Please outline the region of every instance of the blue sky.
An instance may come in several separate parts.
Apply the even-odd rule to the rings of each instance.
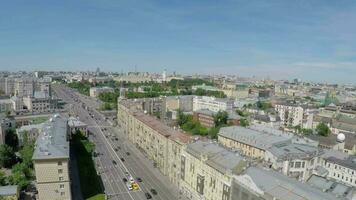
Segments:
[[[59,0],[13,0],[0,2],[0,70],[94,70],[97,66],[104,70],[125,71],[134,70],[135,65],[139,71],[161,71],[166,68],[170,72],[175,71],[183,73],[219,73],[288,79],[298,77],[307,80],[349,83],[356,83],[356,0],[289,0],[189,0]]]

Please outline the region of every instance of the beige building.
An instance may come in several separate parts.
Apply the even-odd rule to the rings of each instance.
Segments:
[[[182,192],[188,199],[221,200],[227,200],[231,199],[231,188],[232,178],[234,173],[240,174],[246,166],[246,162],[238,154],[231,152],[220,146],[216,143],[197,141],[197,142],[189,144],[186,149],[182,152],[181,159],[181,184],[180,188]]]
[[[69,131],[68,127],[67,120],[57,115],[55,115],[43,126],[36,141],[35,150],[33,156],[33,160],[36,178],[36,184],[38,192],[38,199],[41,200],[71,200],[71,193],[69,171],[69,146],[68,135]]]
[[[230,149],[238,150],[244,155],[254,158],[264,159],[266,150],[276,144],[289,143],[291,138],[286,136],[272,133],[268,133],[263,131],[259,131],[238,126],[232,126],[230,127],[225,127],[221,128],[218,134],[218,139],[219,143]]]
[[[146,154],[149,159],[153,161],[155,166],[159,169],[161,173],[165,175],[174,183],[179,184],[180,164],[180,153],[184,148],[186,144],[194,139],[183,133],[173,129],[167,126],[153,116],[144,113],[142,108],[143,104],[139,101],[129,100],[120,100],[118,106],[118,126],[122,128],[127,138]]]

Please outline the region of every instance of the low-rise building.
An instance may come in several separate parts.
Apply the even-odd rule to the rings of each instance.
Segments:
[[[290,143],[292,138],[284,135],[277,135],[277,134],[254,130],[238,126],[232,126],[230,127],[225,127],[221,128],[218,134],[218,141],[223,145],[228,148],[234,149],[235,150],[239,150],[242,154],[250,157],[263,159],[265,156],[265,151],[274,145],[281,144]]]
[[[266,150],[265,156],[265,160],[273,169],[278,171],[287,176],[293,177],[300,181],[306,181],[312,175],[313,171],[320,163],[320,156],[323,152],[316,147],[303,144],[288,143],[286,144],[280,144],[274,145]]]
[[[114,92],[114,89],[109,87],[94,87],[90,88],[90,89],[89,93],[91,97],[98,97],[101,93]]]
[[[8,185],[6,186],[0,186],[0,199],[3,200],[18,200],[20,196],[19,192],[19,188],[18,185]]]
[[[322,166],[328,171],[327,177],[331,178],[344,183],[353,187],[356,187],[356,156],[350,156],[344,157],[325,155],[326,156],[322,156],[322,157],[324,161]]]
[[[55,114],[48,122],[46,122],[40,132],[39,136],[36,141],[35,148],[33,156],[33,160],[36,179],[36,184],[38,192],[38,200],[44,200],[54,199],[61,200],[71,200],[71,190],[69,172],[69,162],[70,158],[69,149],[70,148],[68,139],[69,131],[67,121],[68,120]]]
[[[202,109],[193,112],[193,120],[194,120],[201,123],[202,126],[209,128],[215,127],[215,123],[214,116],[218,113],[207,109]],[[227,124],[232,125],[239,125],[241,117],[238,115],[232,112],[228,112],[227,114],[228,114]]]

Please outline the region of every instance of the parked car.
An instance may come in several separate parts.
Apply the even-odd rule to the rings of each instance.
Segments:
[[[148,193],[149,192],[145,193],[146,199],[151,199],[153,197]]]
[[[150,190],[153,195],[157,195],[157,191],[154,189],[152,189]]]

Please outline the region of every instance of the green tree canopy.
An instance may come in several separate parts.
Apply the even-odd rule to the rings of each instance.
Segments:
[[[324,123],[319,123],[316,128],[316,131],[318,135],[325,136],[325,137],[329,135],[331,132],[331,131],[328,126]]]
[[[9,168],[10,168],[15,164],[16,160],[16,156],[12,148],[9,146],[5,144],[0,146],[0,167]]]
[[[18,138],[16,132],[16,130],[12,128],[11,129],[7,129],[6,131],[5,138],[5,144],[6,144],[15,150],[17,149],[18,145]]]
[[[228,113],[225,111],[221,111],[217,112],[214,116],[214,122],[216,127],[227,124],[228,117]]]

